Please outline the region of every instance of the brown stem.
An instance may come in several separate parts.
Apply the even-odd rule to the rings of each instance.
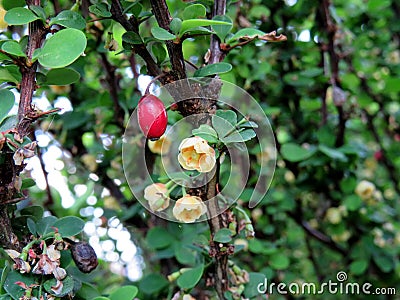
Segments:
[[[229,286],[228,283],[228,253],[220,251],[220,247],[219,243],[212,242],[210,246],[211,246],[211,252],[215,259],[215,288],[218,295],[219,299],[226,299],[224,295],[225,291],[227,291]],[[219,209],[217,201],[213,200],[214,201],[207,201],[208,211],[209,215],[215,217],[211,217],[208,221],[211,233],[211,240],[220,229],[228,227],[227,226],[224,221],[224,213],[218,215]],[[218,180],[217,176],[218,170],[214,176],[210,181],[207,186],[207,199],[212,199],[216,196],[217,192],[216,188]]]
[[[20,139],[27,135],[34,120],[30,117],[32,114],[32,106],[31,108],[32,97],[36,87],[35,75],[37,63],[31,63],[32,56],[35,50],[40,47],[45,36],[46,31],[41,21],[36,21],[29,24],[29,38],[26,55],[27,55],[26,63],[20,66],[20,70],[22,75],[20,94],[20,99],[18,111],[18,124],[16,129],[16,133]],[[13,232],[8,214],[8,206],[3,203],[10,203],[15,197],[17,190],[14,185],[20,173],[23,169],[24,165],[17,166],[14,161],[12,152],[3,154],[4,160],[0,169],[0,243],[4,248],[19,249],[19,241]],[[27,0],[27,5],[40,5],[40,0]]]
[[[218,62],[222,61],[225,56],[225,52],[222,51],[220,47],[220,42],[221,42],[217,36],[212,34],[211,38],[210,47],[210,55],[209,64],[217,63]],[[212,17],[214,17],[218,15],[224,15],[226,11],[226,0],[216,0],[214,3]]]
[[[184,59],[182,49],[182,43],[175,43],[172,41],[166,41],[167,49],[171,63],[172,69],[172,73],[175,80],[178,80],[186,78],[186,72]],[[165,0],[150,0],[153,12],[160,27],[166,30],[170,31],[170,23],[172,19],[167,4]]]
[[[213,245],[215,253],[215,286],[219,299],[226,299],[224,294],[229,289],[228,272],[228,253],[220,251],[220,247],[217,245]],[[228,227],[225,221],[225,213],[219,214],[217,213],[219,209],[217,201],[208,201],[209,213],[214,217],[208,220],[212,238],[220,229]],[[217,63],[223,60],[225,54],[220,47],[220,40],[216,35],[212,35],[210,43],[210,55],[209,64]],[[217,172],[207,186],[207,199],[211,199],[215,197],[217,193],[218,176],[219,168],[217,168]],[[226,11],[226,0],[216,0],[214,3],[212,17],[219,15],[224,15]],[[220,84],[217,88],[221,88]]]
[[[40,48],[46,33],[46,31],[41,21],[36,21],[29,24],[29,40],[27,50],[27,62],[26,66],[20,68],[22,75],[20,95],[20,100],[18,112],[18,119],[19,121],[17,129],[19,134],[21,137],[25,136],[28,132],[31,124],[30,120],[26,118],[32,110],[31,103],[33,94],[35,90],[36,86],[36,79],[35,79],[37,64],[36,62],[32,64],[29,63],[32,58],[33,54],[36,49]],[[26,3],[29,5],[40,5],[40,0],[32,0]]]

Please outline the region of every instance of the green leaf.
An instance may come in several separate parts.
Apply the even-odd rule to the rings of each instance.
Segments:
[[[49,71],[46,75],[46,80],[44,84],[51,85],[68,85],[77,82],[80,78],[80,73],[79,73],[73,69],[69,68],[62,68],[58,69],[53,69]]]
[[[255,131],[252,129],[245,129],[247,130],[240,131],[236,131],[226,137],[220,139],[226,144],[231,143],[238,143],[248,141],[255,137],[256,135]]]
[[[99,3],[92,5],[89,7],[89,11],[98,16],[107,18],[112,16],[111,12],[108,10],[110,10],[108,5],[105,3]]]
[[[21,190],[29,188],[36,185],[36,182],[31,178],[26,178],[22,180],[22,183]]]
[[[45,21],[47,17],[46,18],[46,14],[44,10],[41,6],[34,5],[30,5],[32,6],[29,6],[30,10],[37,16],[38,16],[40,20]]]
[[[12,66],[8,66],[4,67],[0,66],[0,82],[9,82],[17,84],[19,81],[18,79],[13,76],[10,72],[10,67],[14,67]]]
[[[110,298],[102,296],[98,296],[100,297],[96,297],[91,300],[110,300]]]
[[[269,287],[265,286],[266,279],[266,277],[263,273],[258,273],[250,272],[249,275],[249,282],[246,284],[244,292],[245,297],[249,299],[253,299],[255,297],[260,295],[259,287],[261,287],[261,291],[264,287],[266,289]]]
[[[81,299],[88,299],[95,300],[93,299],[104,300],[100,298],[106,298],[104,299],[109,300],[109,298],[103,297],[101,297],[99,292],[95,286],[86,282],[82,282],[82,285],[78,291],[77,291],[75,296],[80,298]],[[64,263],[63,259],[63,255],[61,258],[61,265],[67,265],[67,263]],[[62,256],[64,253],[66,252],[62,252]],[[71,259],[72,261],[72,256]]]
[[[63,237],[69,237],[74,236],[78,234],[83,230],[85,223],[83,220],[77,217],[73,216],[67,216],[57,220],[52,226],[58,229],[58,231],[61,235]]]
[[[343,203],[348,210],[351,211],[355,211],[359,209],[362,205],[363,203],[362,199],[358,196],[353,194],[346,197],[345,198]]]
[[[174,245],[174,255],[178,262],[184,265],[188,265],[192,266],[196,264],[196,259],[197,255],[195,254],[198,252],[190,248],[186,245],[179,242]]]
[[[211,27],[220,40],[221,41],[223,42],[228,33],[231,31],[233,25],[232,24],[232,20],[226,15],[218,15],[214,17],[213,20],[222,21],[229,23],[231,24],[227,25],[212,25]]]
[[[179,36],[181,37],[182,35],[188,31],[193,28],[202,26],[219,25],[230,25],[230,23],[221,21],[204,19],[190,19],[188,20],[184,20],[182,23],[182,24]]]
[[[157,293],[169,285],[169,281],[159,274],[152,273],[143,278],[139,283],[139,290],[145,294],[149,295]]]
[[[122,41],[126,43],[134,45],[138,44],[142,44],[143,42],[143,41],[140,36],[136,33],[131,31],[126,31],[122,36]]]
[[[194,287],[200,280],[203,274],[204,269],[204,265],[203,264],[199,266],[186,271],[179,277],[177,281],[177,285],[182,289],[190,289]]]
[[[213,239],[213,241],[221,243],[227,243],[231,241],[232,239],[232,232],[227,228],[223,228],[216,232],[216,233]]]
[[[213,34],[213,31],[210,30],[204,27],[195,27],[190,29],[185,33],[186,38],[187,37],[189,37],[197,35],[208,35]]]
[[[18,123],[18,117],[15,115],[10,115],[12,116],[7,116],[7,117],[3,119],[4,120],[0,122],[0,132],[4,132],[15,127]]]
[[[151,49],[153,54],[156,58],[158,64],[160,64],[166,59],[167,55],[167,51],[162,43],[158,42],[156,42],[152,44]]]
[[[159,227],[154,227],[149,230],[149,231],[146,237],[147,244],[153,249],[161,249],[171,245],[174,240],[174,238],[166,229]]]
[[[330,148],[324,145],[319,145],[318,148],[320,151],[329,157],[340,161],[347,162],[348,160],[345,154],[335,149]]]
[[[89,117],[87,113],[80,111],[82,112],[67,113],[63,114],[61,118],[63,121],[63,128],[67,130],[69,130],[80,127],[81,126],[86,123],[89,119]]]
[[[119,288],[115,291],[110,294],[109,296],[110,300],[122,300],[131,299],[135,298],[138,292],[138,288],[135,286],[131,285],[129,286],[123,286]]]
[[[19,7],[24,7],[26,4],[25,0],[2,0],[2,5],[5,10],[11,10],[12,8]]]
[[[236,126],[237,122],[237,116],[235,112],[231,110],[217,110],[215,115],[225,120],[229,123],[234,127]]]
[[[364,274],[364,273],[368,266],[368,261],[366,260],[355,260],[357,261],[353,261],[350,265],[350,272],[355,275],[359,275]]]
[[[222,62],[218,62],[220,63],[211,64],[199,69],[195,71],[194,76],[195,77],[203,77],[217,74],[226,73],[232,70],[232,65],[228,63]]]
[[[195,129],[192,130],[192,134],[196,136],[198,136],[204,139],[210,143],[217,143],[218,141],[218,137],[217,132],[210,126],[205,124],[201,124],[199,128]]]
[[[230,131],[234,131],[235,129],[234,125],[233,125],[227,120],[223,118],[216,115],[213,115],[212,118],[212,125],[215,130],[217,133],[220,140],[224,138]]]
[[[43,286],[47,292],[58,297],[63,297],[71,293],[74,287],[74,279],[70,276],[68,276],[62,280],[63,286],[61,291],[59,294],[55,294],[52,290],[51,288],[54,286],[56,286],[57,282],[55,278],[53,278],[44,282]]]
[[[29,230],[31,234],[36,235],[37,231],[37,229],[35,221],[30,218],[28,218],[27,221],[27,225]]]
[[[54,68],[59,68],[64,67],[72,63],[81,56],[85,49],[87,44],[86,37],[84,33],[76,29],[72,28],[68,28],[60,31],[55,34],[48,39],[45,43],[40,52],[38,59],[40,64],[45,67]]]
[[[206,16],[206,7],[201,4],[193,4],[186,7],[183,12],[183,18],[184,20],[193,19],[202,18]]]
[[[40,18],[39,17],[35,15],[32,11],[26,8],[22,7],[16,7],[14,8],[13,8],[8,11],[7,12],[4,17],[4,21],[6,22],[10,25],[22,25],[27,24],[36,20]]]
[[[230,43],[239,40],[243,38],[256,38],[256,37],[265,35],[265,33],[264,32],[257,29],[251,28],[244,28],[235,33],[232,37],[231,36],[227,42],[228,43]]]
[[[373,258],[375,262],[378,266],[381,271],[385,273],[387,273],[391,271],[394,267],[394,262],[392,258],[380,253],[381,254],[374,255]]]
[[[297,162],[308,159],[309,158],[315,153],[315,150],[306,149],[296,144],[292,143],[287,143],[281,146],[281,154],[283,157],[285,159],[292,162]]]
[[[3,43],[1,49],[6,52],[12,55],[19,57],[26,57],[26,54],[22,51],[21,46],[18,42],[14,41],[5,41],[7,42]]]
[[[17,300],[22,299],[23,296],[25,291],[23,288],[16,284],[15,283],[19,281],[23,282],[28,286],[35,283],[35,278],[30,274],[22,274],[17,271],[10,271],[7,275],[3,288],[14,300]]]
[[[182,20],[179,18],[173,18],[170,24],[170,29],[173,33],[178,34],[180,31],[182,24]]]
[[[5,119],[13,107],[15,102],[14,95],[12,92],[7,89],[1,89],[0,92],[0,123]]]
[[[25,208],[20,211],[20,214],[24,216],[32,216],[34,219],[39,220],[43,217],[44,210],[42,206],[34,205],[33,206],[29,206]]]
[[[57,220],[57,218],[53,216],[47,216],[38,221],[36,225],[37,225],[37,232],[39,235],[43,235],[54,231],[54,230],[52,227]]]
[[[385,87],[384,91],[387,93],[396,93],[400,92],[400,78],[390,77],[385,80]]]
[[[173,40],[177,37],[173,34],[172,34],[166,30],[160,27],[152,27],[151,30],[152,35],[157,39],[160,40]]]
[[[289,265],[290,261],[288,257],[286,255],[279,252],[278,253],[272,254],[269,259],[269,263],[271,267],[277,270],[279,270],[286,269]]]
[[[86,22],[83,17],[79,13],[69,10],[65,10],[63,11],[62,11],[56,16],[50,19],[50,25],[56,24],[69,28],[74,28],[80,30],[84,29],[86,26]]]

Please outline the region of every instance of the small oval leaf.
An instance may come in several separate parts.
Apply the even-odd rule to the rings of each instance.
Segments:
[[[205,17],[206,13],[206,8],[204,5],[200,4],[194,4],[187,6],[184,10],[183,15],[183,19],[185,20],[190,19],[194,19],[201,18]]]
[[[126,31],[122,36],[122,41],[127,43],[130,44],[134,44],[132,45],[138,44],[142,44],[143,42],[143,41],[140,36],[136,33],[131,31]]]
[[[223,228],[216,232],[216,233],[213,239],[215,242],[222,243],[227,243],[231,241],[232,239],[232,231],[227,228]]]
[[[232,65],[228,63],[222,62],[219,63],[211,64],[199,69],[194,73],[194,77],[203,77],[218,74],[225,73],[231,71],[232,67]]]
[[[7,41],[2,45],[1,49],[7,53],[19,57],[26,57],[26,54],[22,51],[21,46],[18,42],[14,41]]]
[[[109,297],[110,299],[111,300],[117,300],[132,299],[136,296],[138,292],[138,288],[135,286],[132,285],[128,286],[124,286],[119,288],[115,291],[111,293]]]
[[[83,220],[77,217],[73,216],[68,216],[61,218],[54,223],[53,227],[57,228],[62,237],[67,237],[74,236],[80,233],[83,229],[85,224]]]
[[[47,40],[42,48],[38,57],[39,62],[42,66],[52,68],[59,68],[64,67],[72,63],[81,56],[84,51],[86,47],[87,42],[86,37],[84,33],[76,29],[72,28],[68,28],[58,32],[52,36]]]
[[[1,98],[0,105],[0,123],[3,121],[13,107],[15,102],[14,95],[12,92],[6,89],[2,89],[1,91],[0,89],[0,100]]]
[[[39,17],[35,15],[32,11],[26,8],[22,7],[16,7],[9,10],[4,17],[4,21],[8,23],[10,25],[22,25],[27,24],[38,19],[39,19]]]
[[[215,33],[221,41],[225,41],[224,40],[227,35],[231,30],[233,26],[232,24],[232,20],[227,16],[225,15],[218,15],[214,17],[213,20],[222,21],[230,23],[229,25],[212,25],[211,27],[214,31]]]
[[[203,274],[204,269],[204,265],[200,265],[200,266],[191,269],[185,272],[178,278],[177,282],[178,286],[182,289],[190,289],[194,287],[200,280]]]
[[[53,69],[49,71],[46,75],[46,82],[43,84],[52,85],[68,85],[77,82],[80,78],[80,73],[70,68],[62,68],[58,69]]]
[[[152,29],[151,27],[151,32],[154,37],[159,40],[172,40],[176,38],[177,37],[173,34],[172,34],[166,30],[160,27],[153,27]]]
[[[63,11],[62,11],[56,16],[50,20],[50,25],[56,24],[69,28],[74,28],[79,30],[84,29],[86,25],[85,21],[81,15],[73,11],[67,10]]]
[[[312,156],[315,152],[315,150],[312,150],[306,149],[296,144],[292,143],[287,143],[281,146],[281,153],[283,157],[284,158],[289,161],[294,162],[298,162],[307,159]]]
[[[38,221],[36,225],[37,225],[37,233],[41,235],[54,231],[54,229],[52,229],[53,224],[57,221],[57,218],[53,216],[47,216]]]
[[[214,20],[202,19],[191,19],[187,20],[184,20],[182,23],[180,33],[179,35],[181,36],[186,32],[193,28],[199,27],[201,26],[220,25],[231,25],[231,24],[227,22]]]

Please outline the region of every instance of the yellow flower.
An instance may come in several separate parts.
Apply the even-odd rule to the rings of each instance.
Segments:
[[[371,198],[373,195],[376,189],[374,184],[368,181],[364,180],[363,180],[359,182],[355,190],[355,193],[363,199],[365,200]]]
[[[153,153],[163,155],[167,154],[169,152],[171,145],[171,141],[167,136],[163,135],[157,140],[156,141],[148,140],[148,144],[149,150]]]
[[[214,149],[208,145],[207,141],[200,137],[194,136],[196,137],[187,138],[182,141],[179,147],[180,152],[178,156],[178,160],[182,167],[187,170],[196,170],[200,172],[207,172],[211,171],[214,167],[216,162],[215,153]]]
[[[207,209],[205,204],[203,202],[200,197],[194,196],[186,195],[181,198],[177,200],[173,209],[173,214],[176,219],[185,223],[192,223],[206,213]]]
[[[153,211],[161,211],[165,209],[169,206],[169,202],[170,200],[168,196],[168,190],[165,184],[159,183],[155,183],[148,186],[144,189],[144,197],[149,203],[150,209]]]
[[[184,294],[182,300],[197,300],[189,294],[185,294],[185,296]]]

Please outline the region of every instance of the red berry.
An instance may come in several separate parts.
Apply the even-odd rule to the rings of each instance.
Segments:
[[[157,97],[153,95],[149,94],[143,96],[139,101],[137,110],[138,122],[141,129],[145,136],[150,139],[155,140],[161,137],[164,133],[167,127],[168,119],[165,107],[163,102]]]

